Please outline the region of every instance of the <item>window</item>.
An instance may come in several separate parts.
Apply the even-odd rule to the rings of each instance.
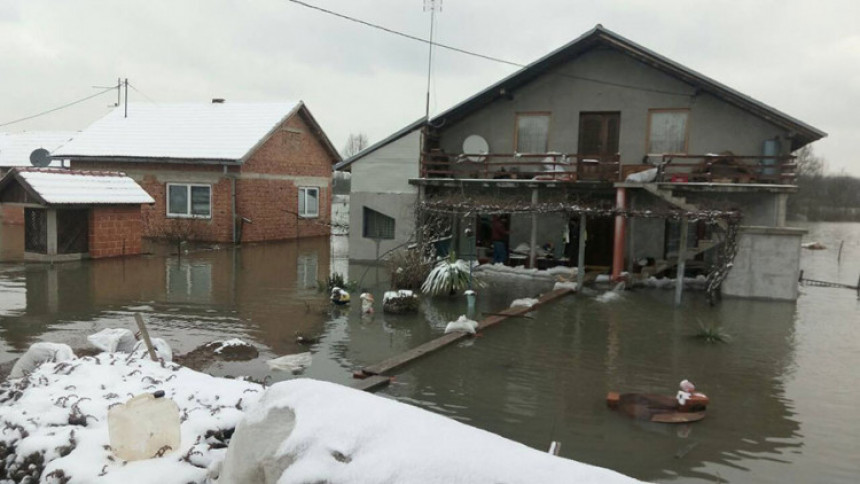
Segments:
[[[652,154],[659,154],[663,153],[672,154],[683,154],[687,152],[687,132],[688,110],[649,110],[649,133],[647,153]]]
[[[550,116],[548,113],[525,113],[516,115],[516,152],[521,153],[546,153],[548,150],[548,139]]]
[[[363,235],[365,238],[378,239],[394,239],[395,223],[395,219],[364,206],[363,211]]]
[[[300,217],[311,218],[319,217],[319,188],[313,187],[299,187],[299,203],[298,212]]]
[[[578,154],[586,157],[609,161],[619,152],[620,118],[620,112],[581,112],[580,116],[578,146]]]
[[[168,217],[206,218],[211,218],[211,186],[207,185],[179,184],[168,183],[167,188],[168,193],[167,200],[167,213]]]

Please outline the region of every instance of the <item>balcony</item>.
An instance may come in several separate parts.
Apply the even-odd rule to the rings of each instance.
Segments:
[[[619,154],[608,156],[552,153],[476,154],[449,155],[436,150],[423,154],[421,164],[421,178],[489,180],[507,180],[514,179],[561,182],[623,182],[631,174],[648,170],[655,170],[644,179],[651,182],[749,184],[795,184],[797,164],[794,156],[776,156],[717,154],[693,155],[648,155],[643,163],[621,165]]]

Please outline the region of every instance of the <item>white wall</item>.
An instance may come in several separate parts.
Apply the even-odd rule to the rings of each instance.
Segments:
[[[794,228],[752,227],[742,227],[739,236],[739,249],[732,268],[722,287],[723,294],[727,296],[795,301],[798,296],[798,282],[801,251],[801,237],[807,230]]]

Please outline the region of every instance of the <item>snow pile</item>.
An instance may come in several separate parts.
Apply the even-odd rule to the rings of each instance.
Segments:
[[[31,373],[40,365],[45,362],[64,362],[75,358],[73,351],[68,345],[64,344],[45,342],[39,342],[32,345],[15,363],[10,373],[9,378],[21,378]]]
[[[99,332],[91,335],[87,337],[88,341],[99,350],[112,353],[117,351],[127,353],[132,352],[137,342],[133,332],[124,328],[106,328]]]
[[[160,362],[121,353],[102,353],[95,356],[43,364],[25,378],[12,379],[0,385],[0,418],[6,429],[0,435],[0,474],[10,480],[1,482],[22,482],[28,475],[32,481],[63,482],[110,483],[132,484],[143,483],[206,483],[208,466],[221,460],[226,452],[224,445],[230,432],[244,416],[243,409],[258,400],[262,390],[260,385],[242,381],[217,378],[169,363]],[[181,446],[177,449],[166,450],[164,457],[127,463],[113,456],[110,449],[107,416],[109,407],[126,402],[134,395],[161,390],[179,406],[181,419]]]
[[[400,298],[409,298],[414,297],[413,291],[409,290],[398,290],[396,291],[385,291],[383,298],[383,304],[388,302],[393,299]]]
[[[519,307],[523,307],[530,308],[537,304],[538,304],[539,300],[535,298],[521,298],[513,300],[510,306],[512,308]]]
[[[550,483],[597,482],[610,484],[640,482],[616,472],[557,457],[439,415],[391,400],[334,384],[304,379],[297,379],[279,383],[269,388],[237,428],[223,463],[219,483],[304,483],[308,482],[351,483],[409,482],[414,483]]]
[[[445,334],[456,332],[463,332],[471,334],[475,334],[479,324],[475,321],[467,318],[465,315],[461,315],[456,321],[450,322],[446,325]]]
[[[228,340],[222,341],[217,341],[210,344],[215,345],[214,354],[220,354],[226,349],[233,347],[253,347],[249,343],[237,338],[233,338]]]

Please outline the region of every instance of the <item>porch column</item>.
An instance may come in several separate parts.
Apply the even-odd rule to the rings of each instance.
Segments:
[[[675,298],[675,305],[680,307],[683,288],[683,284],[687,254],[688,221],[685,217],[681,220],[679,245],[678,254],[678,260],[676,277]]]
[[[616,215],[615,222],[612,270],[611,277],[613,281],[619,280],[623,269],[625,238],[625,217],[621,215]],[[616,208],[620,210],[626,209],[626,188],[617,188],[616,195]]]
[[[537,214],[534,210],[538,202],[538,188],[533,188],[531,203],[533,208],[531,218],[530,250],[529,257],[529,268],[535,268],[536,258],[537,228]]]
[[[46,227],[47,239],[47,255],[57,255],[57,246],[58,242],[57,237],[57,210],[49,207],[46,211],[46,221],[47,229]]]
[[[577,285],[577,290],[581,292],[584,283],[585,269],[585,254],[587,233],[586,226],[587,219],[585,213],[581,213],[580,216],[579,226],[578,247]]]

